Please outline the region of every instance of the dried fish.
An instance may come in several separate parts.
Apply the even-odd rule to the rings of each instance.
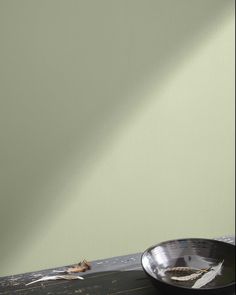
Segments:
[[[204,286],[213,280],[214,280],[217,275],[220,275],[222,267],[224,261],[223,261],[217,265],[213,267],[199,279],[198,279],[192,287],[192,288],[197,289],[195,288],[200,288]]]
[[[83,280],[84,278],[80,276],[72,275],[57,275],[53,276],[45,276],[41,278],[26,284],[26,286],[39,282],[43,281],[56,280],[64,279],[67,280],[73,280],[78,279]]]

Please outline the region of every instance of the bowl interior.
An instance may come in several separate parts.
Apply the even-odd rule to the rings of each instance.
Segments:
[[[222,262],[222,266],[216,277],[200,288],[202,289],[223,288],[223,287],[235,284],[235,246],[227,243],[214,240],[202,239],[181,239],[179,240],[174,240],[161,243],[146,250],[142,256],[142,266],[146,273],[154,279],[160,282],[175,286],[187,288],[192,288],[194,284],[199,278],[181,281],[173,279],[173,277],[185,276],[198,272],[194,270],[205,270],[209,271],[213,267],[217,267]],[[182,267],[187,267],[190,271],[184,272]],[[177,267],[182,269],[172,269]]]

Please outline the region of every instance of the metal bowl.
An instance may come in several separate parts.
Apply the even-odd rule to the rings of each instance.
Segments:
[[[142,266],[145,272],[160,289],[167,292],[167,294],[226,294],[235,295],[235,246],[221,241],[206,239],[191,238],[193,239],[183,239],[166,241],[148,248],[143,254],[141,260]],[[209,272],[213,267],[216,268],[222,261],[223,263],[215,278],[199,288],[193,288],[196,281],[203,277],[204,273]],[[190,280],[188,276],[197,272],[202,269],[200,277]],[[179,276],[185,277],[183,281],[179,280]]]

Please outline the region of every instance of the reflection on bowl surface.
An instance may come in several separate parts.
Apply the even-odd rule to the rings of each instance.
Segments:
[[[181,239],[177,240],[167,241],[151,247],[144,252],[142,256],[142,266],[144,270],[148,275],[150,277],[160,285],[161,284],[166,287],[172,287],[173,291],[181,288],[191,292],[198,291],[204,292],[212,290],[233,288],[235,285],[235,246],[227,243],[214,240],[204,239]],[[199,277],[194,278],[190,280],[187,276],[202,270],[208,271],[220,264],[222,262],[223,262],[222,266],[215,277],[199,289],[192,289],[193,285]],[[185,276],[186,280],[181,281],[173,279],[173,276],[178,276]],[[176,267],[180,267],[177,271],[178,275],[175,275]],[[184,272],[179,275],[179,270]],[[205,275],[203,271],[202,276]]]

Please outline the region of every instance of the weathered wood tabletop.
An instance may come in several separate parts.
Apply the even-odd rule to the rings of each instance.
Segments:
[[[63,280],[39,282],[28,286],[25,285],[34,280],[36,280],[46,275],[54,275],[53,270],[62,270],[66,268],[64,267],[34,272],[23,274],[4,277],[0,278],[0,294],[34,295],[38,294],[47,295],[57,294],[56,295],[70,294],[93,295],[122,295],[126,294],[131,295],[163,295],[156,287],[154,287],[143,271],[141,265],[141,253],[136,254],[94,261],[91,264],[91,269],[80,275],[84,277],[84,280]],[[235,237],[223,237],[218,239],[234,244],[235,244]]]

